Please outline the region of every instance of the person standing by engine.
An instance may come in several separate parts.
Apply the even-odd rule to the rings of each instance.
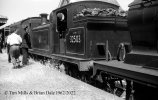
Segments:
[[[12,64],[13,62],[13,67],[15,68],[19,66],[20,66],[20,62],[19,58],[20,54],[20,46],[22,42],[22,38],[17,34],[18,30],[17,28],[16,31],[10,34],[7,39],[7,45],[9,45],[10,49],[9,47],[9,52],[11,59]]]
[[[22,36],[22,46],[21,44],[22,49],[22,53],[23,57],[22,62],[23,66],[27,65],[28,63],[28,57],[29,59],[28,53],[28,49],[31,48],[31,44],[29,32],[29,28],[27,25],[24,29],[25,32]]]

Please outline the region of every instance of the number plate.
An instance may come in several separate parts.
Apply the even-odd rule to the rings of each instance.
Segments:
[[[66,53],[77,54],[82,54],[83,55],[85,51],[84,49],[85,45],[84,46],[85,42],[84,44],[85,40],[85,33],[84,28],[80,27],[81,28],[72,28],[70,29],[68,34],[66,36],[66,47],[67,45]]]

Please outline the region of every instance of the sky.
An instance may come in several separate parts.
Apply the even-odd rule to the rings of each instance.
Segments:
[[[0,0],[0,15],[6,16],[8,19],[7,24],[9,24],[20,21],[20,20],[25,19],[29,17],[32,17],[39,16],[39,14],[44,13],[50,14],[51,12],[52,11],[57,8],[60,2],[60,0]],[[117,0],[120,5],[124,10],[128,10],[128,4],[132,2],[134,0]]]

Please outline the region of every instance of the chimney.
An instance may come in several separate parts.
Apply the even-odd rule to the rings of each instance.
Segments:
[[[47,18],[48,14],[44,13],[41,13],[43,14],[40,14],[41,18],[41,23],[42,25],[47,23]]]

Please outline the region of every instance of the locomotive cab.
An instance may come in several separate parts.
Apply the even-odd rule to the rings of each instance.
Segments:
[[[128,29],[127,20],[126,16],[123,15],[125,14],[121,14],[119,9],[119,5],[116,0],[112,0],[108,1],[101,0],[85,1],[73,2],[75,3],[69,3],[53,11],[50,15],[50,20],[52,28],[53,38],[53,50],[52,55],[58,57],[60,56],[61,60],[64,61],[81,65],[85,65],[87,64],[80,64],[80,62],[87,62],[91,60],[111,60],[119,58],[119,60],[121,60],[121,56],[120,58],[118,57],[120,53],[118,54],[119,51],[122,46],[122,44],[128,47],[130,44],[130,35]],[[125,56],[125,52],[124,53],[122,57],[122,58]],[[83,66],[83,70],[85,67],[87,70],[87,67]]]
[[[115,15],[116,12],[119,11],[119,5],[115,0],[109,1],[105,1],[105,2],[98,0],[94,1],[82,1],[68,4],[57,9],[52,12],[50,17],[52,25],[53,26],[52,31],[53,31],[55,36],[54,37],[55,48],[54,53],[86,59],[105,59],[106,55],[110,55],[111,59],[116,59],[117,55],[118,48],[120,44],[120,43],[124,43],[128,45],[130,44],[130,38],[127,26],[127,20],[124,16]],[[107,54],[105,53],[108,52]]]
[[[60,44],[60,53],[65,53],[65,46],[66,48],[65,43],[65,37],[67,33],[67,9],[63,9],[57,12],[57,30]]]

